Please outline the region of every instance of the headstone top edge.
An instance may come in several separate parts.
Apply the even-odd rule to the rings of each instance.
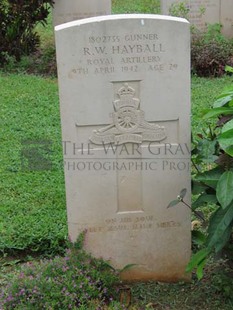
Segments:
[[[55,27],[55,31],[59,31],[62,30],[76,26],[79,26],[95,22],[109,21],[114,20],[135,19],[140,19],[144,20],[148,19],[155,20],[164,20],[178,22],[186,24],[191,24],[186,19],[178,17],[174,17],[166,15],[150,14],[117,14],[115,15],[108,15],[93,17],[83,19],[65,23],[57,26]]]

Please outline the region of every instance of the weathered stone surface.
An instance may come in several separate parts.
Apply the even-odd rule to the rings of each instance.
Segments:
[[[204,31],[207,29],[207,24],[213,24],[218,23],[222,24],[223,28],[222,27],[222,32],[226,37],[233,38],[233,1],[231,0],[183,0],[185,1],[177,0],[161,0],[161,10],[162,14],[169,15],[169,10],[173,4],[185,2],[190,10],[189,16],[188,17],[191,23],[196,26],[199,30]]]
[[[172,208],[167,208],[168,204],[176,198],[181,189],[187,188],[186,202],[190,202],[190,70],[189,24],[185,19],[151,15],[118,15],[114,16],[90,18],[55,27],[63,141],[69,233],[71,240],[75,241],[80,232],[87,230],[85,248],[94,255],[108,260],[116,268],[121,269],[128,264],[137,264],[121,276],[130,281],[140,281],[152,279],[163,281],[175,281],[187,278],[185,267],[190,258],[191,236],[190,211],[182,203]]]
[[[54,26],[68,22],[85,18],[96,16],[107,15],[111,14],[111,0],[55,0],[53,11],[53,22]]]
[[[233,1],[231,0],[222,0],[221,3],[221,14],[220,21],[223,26],[223,27],[222,31],[225,36],[229,38],[233,38]]]

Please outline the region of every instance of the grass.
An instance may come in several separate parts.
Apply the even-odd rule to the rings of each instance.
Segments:
[[[228,296],[224,295],[224,288],[228,287],[232,291],[232,285],[229,281],[224,283],[224,275],[217,269],[222,268],[221,264],[216,265],[212,265],[207,267],[206,274],[202,281],[193,280],[191,283],[179,283],[175,284],[159,283],[149,283],[141,285],[137,284],[132,286],[133,295],[137,304],[141,305],[142,309],[147,309],[146,306],[150,309],[167,310],[180,310],[178,309],[187,310],[203,310],[201,309],[210,310],[230,310],[233,306],[233,301],[229,299],[230,293]]]
[[[1,174],[0,187],[0,208],[1,228],[0,251],[5,252],[25,251],[48,252],[59,251],[59,244],[64,242],[67,236],[63,171],[62,166],[62,157],[59,110],[58,101],[58,92],[56,80],[24,75],[0,75],[1,109],[1,147],[0,170]],[[46,161],[52,164],[49,170],[45,171],[35,161],[36,156],[44,156]],[[48,142],[49,153],[45,148],[42,142]],[[35,166],[30,168],[30,163]]]
[[[112,11],[114,14],[133,13],[140,13],[159,14],[160,12],[160,1],[158,0],[143,0],[145,1],[139,0],[133,0],[135,1],[129,0],[112,0]]]
[[[0,285],[5,285],[14,275],[18,263],[35,255],[42,255],[52,256],[63,253],[67,243],[67,231],[65,201],[65,189],[62,162],[61,136],[57,79],[53,78],[45,78],[38,76],[21,74],[10,74],[1,72],[0,77],[1,117],[0,128],[1,132],[0,139],[0,171],[1,175],[0,186],[0,245],[2,272],[0,279]],[[219,270],[223,267],[219,262],[208,265],[204,279],[200,282],[194,280],[189,284],[166,284],[156,283],[138,284],[131,286],[133,297],[130,309],[206,309],[223,309],[228,310],[232,309],[233,305],[226,291],[229,286],[227,281]],[[192,77],[192,128],[194,135],[202,131],[207,124],[202,121],[203,110],[211,106],[216,96],[226,87],[232,85],[232,77],[226,76],[216,79],[208,79]],[[137,13],[141,12],[150,13],[159,13],[159,1],[147,0],[143,1],[135,0],[113,0],[113,13]],[[50,18],[48,28],[37,27],[43,41],[41,45],[43,52],[53,48],[53,32]],[[39,165],[41,156],[45,167]],[[17,70],[20,72],[24,71],[24,65]],[[50,56],[48,52],[48,62]]]
[[[232,76],[225,76],[221,78],[202,78],[194,76],[192,78],[191,92],[192,112],[192,131],[194,135],[201,132],[201,134],[206,127],[207,129],[208,124],[213,122],[213,120],[205,120],[204,123],[202,117],[205,110],[211,107],[214,101],[219,94],[225,89],[232,86]]]

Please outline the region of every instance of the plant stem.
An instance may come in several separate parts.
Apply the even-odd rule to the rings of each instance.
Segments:
[[[200,172],[197,166],[193,160],[192,158],[191,161],[194,167],[197,171],[199,173]]]
[[[204,223],[205,221],[205,220],[199,213],[192,209],[192,207],[186,203],[182,198],[181,201],[184,205],[186,205],[193,213],[194,211],[194,213],[196,216],[197,217],[203,221]]]

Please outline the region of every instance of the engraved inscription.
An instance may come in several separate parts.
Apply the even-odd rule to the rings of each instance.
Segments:
[[[94,130],[92,134],[89,139],[93,143],[99,145],[106,143],[123,144],[129,142],[140,144],[144,141],[160,141],[164,140],[167,136],[165,127],[157,124],[151,124],[144,120],[144,111],[139,109],[140,105],[140,100],[134,96],[135,94],[135,89],[131,87],[128,83],[124,83],[124,85],[119,89],[117,93],[118,99],[113,101],[114,112],[112,114],[112,118],[113,122],[109,125],[97,130]]]
[[[136,72],[147,72],[152,74],[156,71],[158,73],[162,73],[166,71],[175,71],[179,66],[175,63],[166,62],[164,55],[168,52],[164,40],[156,33],[137,33],[135,34],[116,35],[93,36],[89,36],[86,45],[82,47],[82,57],[73,69],[71,69],[68,77],[72,79],[78,76],[97,75],[99,76],[108,75],[119,73]]]
[[[181,225],[181,223],[180,222],[170,221],[169,222],[165,222],[157,223],[157,227],[160,228],[167,228],[180,227]]]
[[[181,222],[170,220],[172,221],[162,222],[158,222],[154,216],[152,215],[142,215],[140,216],[133,217],[125,216],[127,217],[112,218],[106,219],[104,225],[89,226],[88,228],[80,227],[79,231],[81,232],[82,231],[86,229],[89,233],[101,233],[121,231],[144,230],[157,229],[155,228],[161,229],[159,228],[168,229],[175,229],[181,227],[182,227]]]

